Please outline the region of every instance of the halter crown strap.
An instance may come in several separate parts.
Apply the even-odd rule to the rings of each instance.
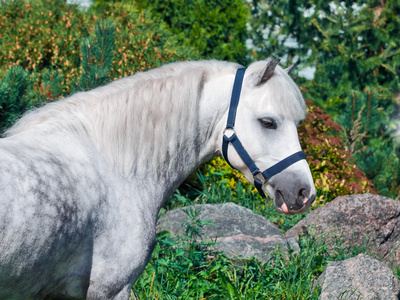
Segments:
[[[246,68],[239,68],[236,74],[233,88],[230,105],[228,116],[228,119],[226,128],[230,128],[233,129],[235,123],[236,113],[240,97],[240,95],[242,87],[243,80]]]
[[[235,78],[228,115],[227,125],[223,136],[222,153],[224,158],[230,166],[234,168],[228,160],[228,147],[231,143],[237,153],[253,175],[254,180],[254,184],[260,195],[264,198],[266,197],[262,189],[262,186],[264,182],[298,161],[306,158],[305,154],[301,151],[293,154],[262,172],[259,169],[241,143],[234,130],[235,121],[238,104],[239,102],[242,85],[246,68],[238,68]],[[262,179],[261,177],[257,175],[262,174]],[[228,132],[232,134],[228,136]]]

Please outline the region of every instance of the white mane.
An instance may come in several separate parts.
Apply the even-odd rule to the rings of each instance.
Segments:
[[[238,65],[232,63],[212,61],[186,62],[170,64],[144,73],[140,73],[116,81],[88,92],[78,93],[70,97],[50,104],[26,114],[11,128],[6,132],[6,136],[11,136],[27,130],[62,131],[67,127],[71,131],[90,138],[113,167],[123,176],[129,175],[138,165],[134,162],[141,159],[153,172],[155,167],[168,162],[166,158],[190,140],[194,149],[198,149],[196,139],[198,128],[198,106],[204,83],[213,73],[237,69]],[[188,158],[182,157],[182,164]]]
[[[11,128],[6,132],[6,136],[11,136],[27,130],[42,131],[46,133],[67,130],[90,139],[115,170],[123,176],[136,172],[136,161],[140,160],[154,172],[159,165],[165,165],[164,171],[169,169],[169,157],[181,147],[190,143],[194,149],[198,149],[198,107],[204,84],[212,75],[221,72],[234,72],[240,66],[232,63],[213,61],[203,61],[199,62],[184,62],[171,64],[155,69],[118,80],[88,92],[78,93],[70,97],[50,104],[26,114]],[[272,88],[271,99],[265,99],[279,108],[282,113],[293,119],[304,119],[305,103],[298,88],[282,68],[277,67],[274,76],[266,83]],[[256,62],[249,67],[249,72],[262,68],[266,62]],[[181,157],[182,164],[191,157]],[[283,99],[283,103],[279,103],[273,99]]]

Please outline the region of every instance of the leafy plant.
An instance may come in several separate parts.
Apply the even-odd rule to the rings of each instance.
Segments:
[[[200,211],[193,209],[190,209],[182,211],[189,217],[182,225],[182,227],[185,227],[185,236],[186,236],[189,243],[190,248],[193,244],[196,245],[196,239],[199,238],[201,239],[201,229],[203,229],[205,225],[206,226],[215,225],[214,223],[208,220],[203,220],[198,218]]]
[[[341,129],[340,125],[334,122],[333,119],[320,108],[312,104],[312,101],[308,101],[309,111],[305,121],[299,127],[299,134],[300,140],[307,157],[317,190],[319,190],[319,195],[316,202],[317,206],[322,205],[341,195],[345,195],[370,192],[375,193],[373,185],[363,173],[356,166],[340,135]]]
[[[400,166],[400,149],[394,140],[391,134],[394,129],[395,124],[391,122],[388,113],[390,109],[385,109],[381,106],[380,96],[378,91],[366,88],[362,91],[353,91],[349,97],[353,101],[348,101],[342,115],[337,120],[342,124],[350,124],[342,130],[345,137],[345,142],[354,157],[359,168],[364,171],[368,178],[372,178],[378,193],[395,197],[400,194],[399,174]]]

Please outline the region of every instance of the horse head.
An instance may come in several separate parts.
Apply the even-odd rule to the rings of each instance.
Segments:
[[[278,65],[279,59],[254,63],[247,69],[237,73],[232,94],[231,106],[228,115],[228,124],[223,133],[223,143],[220,150],[228,162],[235,168],[241,171],[249,181],[255,184],[261,194],[267,193],[274,201],[275,208],[279,211],[288,214],[294,214],[306,211],[315,199],[316,193],[311,172],[300,146],[297,130],[298,123],[305,118],[306,106],[301,93],[298,87],[289,75],[292,67],[285,70]],[[236,93],[238,103],[234,104],[234,98]]]

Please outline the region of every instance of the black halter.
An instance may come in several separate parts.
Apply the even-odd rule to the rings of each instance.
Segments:
[[[262,172],[258,168],[245,149],[236,134],[234,130],[235,121],[237,108],[239,101],[242,84],[246,68],[239,68],[237,71],[234,83],[226,128],[224,132],[222,150],[224,159],[233,167],[228,160],[228,146],[230,142],[237,152],[237,153],[249,169],[253,175],[254,180],[254,184],[260,195],[264,198],[266,197],[262,189],[263,183],[275,175],[298,161],[306,158],[306,157],[303,151],[296,152]],[[230,132],[229,136],[226,135]]]

